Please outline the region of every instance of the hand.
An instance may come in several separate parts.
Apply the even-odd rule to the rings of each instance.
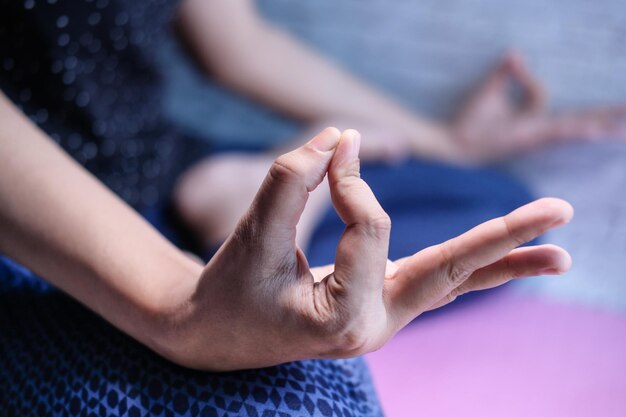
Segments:
[[[334,118],[325,118],[308,125],[291,138],[282,146],[277,149],[276,155],[287,152],[307,141],[327,126],[334,126],[340,129],[346,129],[350,126],[357,126],[363,138],[360,147],[359,157],[361,161],[393,163],[403,161],[414,156],[425,157],[415,145],[415,138],[388,122],[382,123],[363,119],[340,117]],[[441,127],[440,131],[446,140],[450,140],[448,131]],[[412,127],[404,130],[411,131]],[[429,137],[429,141],[434,139]]]
[[[503,158],[548,144],[561,141],[592,140],[611,138],[626,139],[626,106],[603,108],[557,114],[551,114],[546,108],[545,91],[537,79],[529,72],[520,56],[514,53],[508,53],[469,99],[450,128],[450,135],[457,140],[456,158],[478,162],[484,162]],[[517,101],[511,91],[512,86],[518,86],[522,97]]]
[[[520,245],[571,219],[573,210],[566,202],[555,199],[538,200],[501,218],[485,223],[456,238],[393,263],[387,260],[391,222],[366,183],[359,176],[359,134],[352,129],[342,133],[329,127],[305,145],[278,158],[271,168],[252,205],[233,233],[205,268],[197,284],[187,297],[175,302],[167,317],[167,331],[159,336],[157,351],[174,361],[189,367],[219,371],[263,367],[304,358],[335,358],[356,356],[379,348],[399,330],[422,312],[446,304],[462,293],[493,287],[515,278],[541,274],[558,274],[568,270],[571,261],[566,251],[551,245],[514,249]],[[311,269],[296,242],[296,228],[310,192],[320,184],[327,172],[333,205],[347,227],[338,245],[335,265]]]

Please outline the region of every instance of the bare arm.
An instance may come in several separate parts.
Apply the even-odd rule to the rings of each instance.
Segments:
[[[151,340],[160,315],[174,299],[197,281],[202,269],[168,242],[136,213],[62,151],[21,113],[0,92],[0,251],[25,265],[104,317],[116,326],[149,346],[156,348]]]
[[[331,358],[355,356],[378,348],[416,315],[447,303],[463,293],[500,285],[511,279],[543,273],[561,273],[569,268],[569,255],[562,249],[548,245],[514,250],[517,245],[569,220],[572,207],[559,200],[537,201],[519,209],[504,218],[492,220],[455,239],[427,249],[395,264],[386,260],[390,226],[390,220],[358,173],[359,135],[354,131],[325,130],[299,149],[282,156],[274,163],[247,214],[219,251],[203,269],[171,245],[135,213],[74,162],[0,95],[0,251],[14,258],[103,316],[116,326],[173,362],[200,369],[223,370],[261,367],[304,358]],[[309,193],[328,173],[334,206],[347,227],[339,243],[335,266],[310,269],[304,255],[295,245],[296,227]]]
[[[422,117],[395,102],[391,98],[347,73],[304,44],[266,22],[257,14],[252,0],[185,0],[180,11],[180,30],[204,67],[223,83],[284,113],[313,124],[350,124],[364,131],[363,159],[409,155],[451,161],[483,162],[500,159],[558,141],[593,140],[600,138],[626,139],[626,107],[620,106],[563,113],[552,113],[547,108],[543,87],[528,70],[519,56],[511,53],[498,63],[461,109],[457,117],[442,124]],[[521,103],[509,95],[508,82],[517,83],[526,99]]]
[[[254,98],[286,114],[310,123],[334,121],[346,121],[362,127],[367,124],[391,127],[398,134],[408,136],[416,154],[439,159],[448,159],[452,157],[453,149],[444,127],[437,123],[420,117],[374,88],[359,80],[294,38],[276,28],[258,16],[251,0],[232,0],[185,0],[180,11],[180,30],[206,70],[213,74],[220,82]]]

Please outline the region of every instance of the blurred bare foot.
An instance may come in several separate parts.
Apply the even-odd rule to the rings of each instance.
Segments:
[[[174,192],[175,204],[183,220],[192,230],[197,231],[197,235],[207,248],[212,248],[221,244],[233,230],[250,205],[276,156],[272,154],[254,154],[230,153],[211,157],[201,161],[190,168],[180,178]],[[330,204],[330,196],[326,179],[315,191],[310,194],[306,208],[298,225],[297,236],[297,243],[303,250],[307,246],[315,227]]]

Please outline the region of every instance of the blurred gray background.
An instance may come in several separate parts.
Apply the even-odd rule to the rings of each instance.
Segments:
[[[463,97],[480,79],[507,48],[516,48],[526,57],[529,65],[549,88],[554,106],[561,108],[624,101],[626,94],[626,0],[298,0],[259,0],[258,4],[261,12],[270,20],[315,47],[339,64],[391,94],[405,104],[424,114],[440,117],[449,116]],[[172,43],[163,49],[170,89],[169,114],[189,132],[229,143],[275,142],[293,132],[293,124],[250,102],[213,85],[182,57],[181,51]]]
[[[299,0],[261,0],[258,5],[265,16],[362,78],[378,86],[418,112],[438,118],[447,118],[467,93],[508,48],[517,48],[526,58],[529,65],[546,84],[554,107],[560,109],[599,104],[626,103],[626,0]],[[599,145],[576,145],[549,149],[509,161],[502,166],[524,180],[538,196],[560,196],[572,202],[577,213],[573,223],[546,238],[569,249],[574,259],[574,267],[567,277],[526,280],[517,285],[518,290],[602,309],[626,311],[626,144],[606,143]],[[167,112],[187,133],[232,145],[253,145],[278,143],[299,129],[296,124],[213,84],[187,61],[173,40],[162,49],[169,89]]]

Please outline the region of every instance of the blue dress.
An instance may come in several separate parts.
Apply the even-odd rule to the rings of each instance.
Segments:
[[[258,370],[223,373],[200,372],[183,368],[164,360],[11,259],[0,257],[0,414],[10,416],[252,416],[380,416],[382,412],[364,359],[301,361]],[[208,152],[205,146],[182,138],[161,114],[162,87],[158,67],[152,58],[172,19],[176,3],[163,0],[0,0],[0,88],[16,105],[76,159],[177,244],[184,245],[183,235],[165,209],[173,180],[193,158]],[[363,166],[363,174],[394,221],[390,251],[391,259],[407,255],[423,247],[449,238],[488,218],[502,214],[530,199],[525,190],[512,179],[492,170],[466,170],[423,162],[413,162],[390,167],[377,165]],[[330,208],[314,238],[307,257],[313,266],[333,262],[335,245],[344,226]]]

